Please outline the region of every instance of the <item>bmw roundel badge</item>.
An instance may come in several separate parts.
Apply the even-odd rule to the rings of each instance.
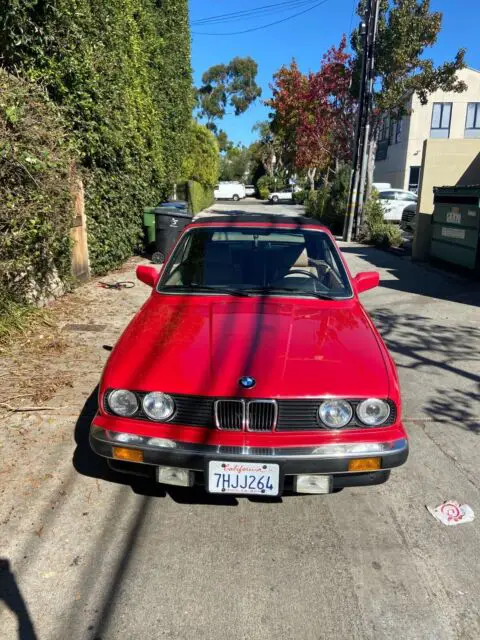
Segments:
[[[256,381],[253,377],[249,376],[244,376],[240,378],[239,382],[240,386],[241,386],[246,389],[251,389],[255,386],[256,382]]]

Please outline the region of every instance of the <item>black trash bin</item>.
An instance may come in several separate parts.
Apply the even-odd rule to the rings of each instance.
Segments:
[[[163,262],[177,240],[181,232],[184,228],[192,219],[192,215],[172,203],[162,203],[162,205],[155,208],[153,212],[155,215],[155,251],[152,256],[153,261],[159,263]]]

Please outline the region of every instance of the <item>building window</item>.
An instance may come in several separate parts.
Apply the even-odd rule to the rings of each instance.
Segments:
[[[467,112],[465,130],[465,138],[480,138],[480,103],[468,103],[467,108]]]
[[[452,103],[434,103],[433,105],[430,138],[449,138],[452,107]]]
[[[389,118],[387,117],[383,117],[381,123],[380,127],[378,140],[383,141],[388,140],[389,122]]]
[[[389,132],[389,144],[392,145],[394,144],[395,138],[395,127],[396,123],[395,122],[392,117],[392,119],[390,119]]]
[[[402,119],[401,119],[397,121],[396,126],[395,139],[395,143],[399,143],[401,142],[402,126]]]

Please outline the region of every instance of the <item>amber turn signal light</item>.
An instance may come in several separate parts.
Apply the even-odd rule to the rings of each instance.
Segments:
[[[381,469],[381,459],[377,457],[373,457],[371,458],[367,458],[353,459],[349,460],[348,469],[351,472],[362,472],[375,471]]]
[[[139,450],[132,449],[120,447],[113,447],[113,457],[118,460],[128,461],[133,462],[143,462],[143,451]]]

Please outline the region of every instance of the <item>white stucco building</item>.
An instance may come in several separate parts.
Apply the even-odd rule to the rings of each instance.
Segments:
[[[423,144],[427,138],[449,138],[453,139],[480,138],[480,72],[467,67],[458,72],[459,78],[467,84],[468,88],[464,93],[445,92],[440,90],[430,94],[428,104],[421,105],[419,99],[414,95],[410,97],[408,104],[410,115],[405,117],[399,122],[391,122],[386,118],[380,133],[374,173],[374,182],[388,182],[395,188],[416,190],[419,183]]]

